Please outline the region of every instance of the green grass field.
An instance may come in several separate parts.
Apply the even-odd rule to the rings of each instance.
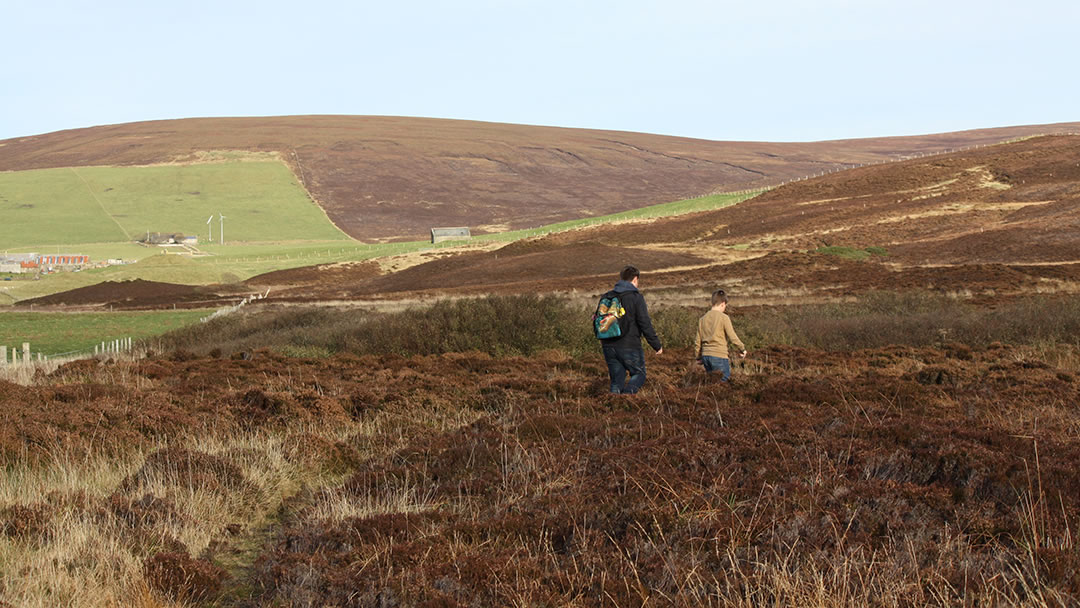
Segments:
[[[0,211],[6,219],[0,227],[0,242],[7,251],[70,249],[71,254],[91,243],[108,258],[109,244],[123,245],[118,252],[130,247],[130,242],[149,232],[175,232],[197,236],[204,245],[212,229],[215,243],[219,241],[221,225],[218,214],[224,214],[225,242],[322,241],[352,241],[349,237],[336,228],[300,186],[288,168],[281,162],[260,161],[140,167],[88,167],[0,173]],[[205,224],[212,215],[211,226]]]
[[[94,347],[102,342],[130,337],[136,340],[154,336],[194,323],[213,312],[206,310],[183,310],[177,311],[79,313],[50,312],[46,313],[24,312],[0,312],[0,345],[8,345],[9,357],[12,349],[20,349],[23,342],[30,342],[33,357],[38,353],[51,357],[60,355],[92,352]]]

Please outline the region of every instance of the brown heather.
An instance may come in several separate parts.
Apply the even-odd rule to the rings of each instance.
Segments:
[[[1074,538],[1080,521],[1080,391],[1075,306],[1066,301],[1017,301],[982,310],[913,294],[812,309],[734,311],[736,326],[752,349],[727,386],[693,367],[684,329],[701,311],[674,308],[656,311],[656,322],[667,341],[664,356],[649,356],[647,386],[637,397],[607,396],[604,364],[587,336],[587,314],[557,300],[531,298],[464,301],[393,315],[343,315],[318,310],[265,314],[176,336],[170,354],[132,363],[81,363],[25,386],[2,384],[0,515],[0,601],[16,606],[761,606],[1077,606],[1080,596],[1080,554]],[[307,348],[318,357],[286,357],[286,348]],[[524,326],[532,309],[550,326]]]

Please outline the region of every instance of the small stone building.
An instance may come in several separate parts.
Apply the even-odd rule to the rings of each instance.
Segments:
[[[471,233],[469,227],[440,227],[438,228],[431,228],[431,242],[435,243],[452,240],[466,240],[471,239]]]

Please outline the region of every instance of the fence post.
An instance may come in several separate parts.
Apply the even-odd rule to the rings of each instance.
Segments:
[[[2,361],[1,365],[6,366],[8,362],[7,357],[7,345],[0,345],[0,361]]]
[[[30,352],[30,343],[25,341],[22,345],[23,356],[22,358],[24,363],[28,364],[32,363]]]

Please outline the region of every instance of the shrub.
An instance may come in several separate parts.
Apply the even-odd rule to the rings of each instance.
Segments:
[[[366,354],[431,355],[452,352],[480,351],[493,356],[532,356],[551,349],[575,356],[596,352],[596,344],[588,325],[591,312],[554,296],[498,296],[437,302],[431,306],[392,313],[315,309],[264,312],[217,320],[166,335],[163,347],[186,357],[213,351],[230,354],[269,348],[293,357],[324,358],[340,353]],[[767,345],[789,345],[834,350],[872,348],[889,345],[924,346],[956,342],[983,347],[995,342],[1030,345],[1080,342],[1080,301],[1041,296],[1001,302],[990,310],[943,295],[919,291],[903,292],[868,292],[849,302],[767,308],[734,316],[736,331],[751,348]],[[698,320],[704,310],[675,306],[651,310],[654,325],[664,344],[676,349],[692,346]]]

